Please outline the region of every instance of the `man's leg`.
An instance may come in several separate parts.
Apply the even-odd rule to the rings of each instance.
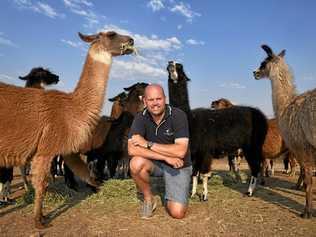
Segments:
[[[153,162],[147,159],[145,159],[141,157],[133,157],[130,162],[130,167],[131,175],[135,182],[139,190],[143,193],[144,199],[142,203],[140,215],[141,215],[141,218],[146,219],[151,217],[156,207],[156,201],[154,200],[150,185],[150,175],[154,169],[154,167],[155,167]]]
[[[187,205],[173,201],[167,201],[167,207],[166,207],[168,212],[170,216],[177,219],[181,219],[184,218],[185,215],[187,210]]]
[[[165,165],[163,169],[164,171],[164,177],[166,185],[166,192],[165,197],[167,201],[166,209],[171,217],[178,219],[184,218],[187,210],[188,205],[191,179],[192,171],[192,166],[179,169],[175,169],[167,165]]]
[[[151,201],[153,197],[153,195],[151,191],[150,182],[150,174],[153,169],[153,165],[152,161],[149,160],[141,157],[135,156],[130,161],[130,169],[131,175],[137,186],[144,196],[144,201]]]

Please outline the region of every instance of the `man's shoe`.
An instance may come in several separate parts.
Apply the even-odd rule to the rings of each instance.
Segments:
[[[153,198],[152,201],[145,201],[142,203],[141,210],[141,218],[143,219],[147,219],[153,216],[153,212],[155,211],[157,204],[155,200]]]

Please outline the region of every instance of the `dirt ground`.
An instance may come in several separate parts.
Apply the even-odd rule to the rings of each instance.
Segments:
[[[32,214],[33,204],[28,204],[21,202],[14,206],[10,206],[0,209],[0,236],[7,236],[138,236],[257,236],[316,236],[316,219],[304,220],[298,216],[303,210],[305,202],[305,192],[292,189],[298,177],[291,177],[281,172],[282,168],[281,161],[277,164],[275,176],[266,180],[266,186],[258,186],[253,198],[243,195],[247,189],[247,184],[233,182],[232,176],[227,170],[227,160],[223,159],[213,162],[214,175],[209,182],[209,200],[201,203],[198,198],[194,198],[190,203],[187,215],[183,220],[176,220],[169,217],[164,209],[160,200],[162,193],[161,187],[155,187],[159,204],[154,216],[148,220],[139,219],[138,212],[139,203],[136,198],[134,186],[132,180],[124,181],[119,180],[106,182],[99,194],[90,194],[83,186],[80,193],[73,192],[70,199],[64,200],[62,196],[56,205],[50,205],[52,201],[46,200],[44,206],[44,211],[49,217],[51,227],[43,230],[38,230],[33,227]],[[21,185],[18,173],[15,177],[12,197],[18,198],[22,196],[24,191],[20,189]],[[247,172],[247,166],[244,162],[241,167]],[[59,179],[60,185],[66,189]],[[198,191],[202,192],[200,184]]]

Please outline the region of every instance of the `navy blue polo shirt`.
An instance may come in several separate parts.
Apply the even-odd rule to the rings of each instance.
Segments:
[[[130,139],[133,135],[138,134],[145,138],[147,141],[151,141],[155,143],[166,144],[174,144],[176,138],[189,138],[189,130],[187,117],[185,113],[181,110],[177,108],[166,105],[166,109],[164,117],[159,125],[156,124],[147,109],[137,114],[134,119],[128,136]],[[191,165],[190,151],[188,147],[188,151],[184,159],[184,167]]]

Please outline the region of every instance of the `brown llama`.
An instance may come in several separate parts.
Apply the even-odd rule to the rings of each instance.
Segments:
[[[127,97],[127,94],[125,92],[121,92],[121,93],[107,100],[111,101],[109,102],[113,102],[111,110],[110,118],[114,119],[118,119],[122,113],[123,112],[123,108]]]
[[[255,79],[269,78],[272,86],[272,103],[281,134],[287,146],[294,154],[304,173],[304,183],[306,187],[306,202],[304,211],[301,216],[304,218],[312,218],[312,183],[313,167],[315,166],[316,158],[316,89],[308,91],[302,94],[298,95],[293,82],[293,76],[284,60],[285,50],[281,51],[277,56],[268,45],[262,45],[262,49],[267,53],[267,58],[263,61],[258,69],[253,72]]]
[[[59,81],[59,76],[52,73],[47,69],[40,67],[35,67],[25,76],[20,76],[19,78],[26,81],[25,87],[29,87],[41,89],[44,89],[44,86],[53,84],[57,84]],[[0,205],[14,204],[16,201],[9,199],[10,189],[11,183],[13,179],[13,167],[8,168],[4,167],[0,167],[0,196],[3,198],[0,201]],[[22,166],[20,169],[25,191],[28,190],[28,182],[26,176],[26,166]]]
[[[229,100],[224,98],[221,98],[217,100],[211,102],[211,108],[214,109],[220,109],[229,108],[233,106],[233,105]]]
[[[84,35],[79,33],[80,38],[84,41],[91,44],[86,59],[80,79],[74,91],[70,93],[67,93],[55,90],[40,90],[32,88],[23,88],[11,85],[0,83],[0,99],[1,103],[0,112],[0,166],[10,167],[11,166],[20,166],[32,160],[32,182],[35,189],[34,214],[35,227],[44,228],[44,217],[42,211],[42,204],[48,183],[49,172],[52,160],[57,155],[64,155],[78,152],[81,145],[88,140],[99,119],[99,115],[102,108],[111,64],[113,56],[128,54],[133,53],[133,40],[131,37],[118,34],[112,31],[109,32],[103,32],[93,35]]]

